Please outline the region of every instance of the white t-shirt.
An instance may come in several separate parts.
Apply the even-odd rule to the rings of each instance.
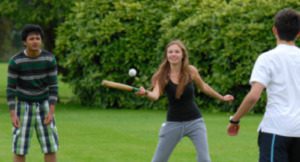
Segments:
[[[266,87],[267,93],[267,100],[266,111],[258,129],[263,132],[275,134],[283,136],[292,137],[300,137],[300,50],[298,47],[289,45],[279,44],[277,47],[260,55],[257,59],[252,72],[250,80],[250,84],[257,82],[262,84]]]

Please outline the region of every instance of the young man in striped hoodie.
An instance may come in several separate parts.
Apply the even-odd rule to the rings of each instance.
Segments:
[[[14,56],[9,60],[8,71],[7,94],[7,100],[10,112],[10,115],[13,127],[13,137],[12,150],[14,154],[14,162],[25,162],[25,157],[28,152],[31,138],[34,131],[35,130],[37,136],[44,156],[45,162],[56,162],[56,153],[58,149],[58,137],[54,117],[55,105],[57,101],[57,94],[58,90],[57,79],[57,66],[55,57],[49,52],[41,49],[42,44],[43,32],[40,26],[29,24],[24,27],[21,35],[25,48],[25,49]]]

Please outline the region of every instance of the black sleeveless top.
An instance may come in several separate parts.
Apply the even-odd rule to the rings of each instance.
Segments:
[[[165,92],[168,98],[169,103],[167,117],[167,121],[188,121],[196,119],[201,117],[202,116],[200,112],[198,107],[195,102],[195,97],[194,86],[193,82],[191,82],[187,84],[183,93],[179,99],[176,99],[176,93],[177,85],[175,84],[170,80],[167,84],[165,88]]]

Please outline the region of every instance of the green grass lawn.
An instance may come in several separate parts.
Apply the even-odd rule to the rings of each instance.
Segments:
[[[158,132],[161,124],[165,118],[165,111],[135,110],[107,110],[83,107],[69,104],[58,104],[56,111],[56,117],[60,140],[60,149],[58,153],[58,160],[64,162],[149,162],[154,152],[158,140]],[[258,154],[257,147],[257,137],[256,128],[261,116],[251,115],[247,117],[242,121],[241,131],[238,137],[229,137],[226,133],[226,128],[228,119],[228,115],[221,113],[216,114],[208,113],[204,113],[204,117],[207,125],[210,151],[212,161],[217,162],[252,162],[257,161]],[[0,117],[0,161],[6,161],[11,158],[11,128],[9,115],[6,109],[6,105],[1,104]],[[184,138],[177,146],[174,151],[169,162],[191,162],[195,161],[195,150],[193,145],[188,138]],[[41,162],[43,157],[40,152],[38,143],[34,136],[28,157],[28,161],[33,162]]]
[[[5,97],[5,93],[7,80],[7,64],[3,63],[0,63],[0,79],[1,77],[0,82],[0,98],[4,98]]]
[[[166,111],[136,110],[106,110],[93,107],[85,107],[71,103],[65,104],[61,103],[56,106],[56,118],[60,141],[60,149],[58,153],[58,161],[63,162],[150,162],[156,147],[158,140],[158,133],[161,125],[165,118]],[[238,137],[229,137],[226,133],[226,128],[228,121],[228,114],[224,113],[204,113],[203,115],[207,126],[209,145],[211,157],[213,162],[253,162],[258,160],[257,135],[256,129],[262,115],[250,115],[244,118],[241,123],[241,131]],[[0,66],[0,154],[0,162],[8,161],[12,158],[11,147],[11,124],[5,100],[6,74],[6,64],[1,63]],[[194,147],[189,139],[185,138],[177,145],[169,161],[170,162],[192,162],[196,161],[195,157],[196,155]],[[36,137],[33,136],[31,147],[27,160],[29,162],[42,162],[43,158]],[[61,99],[68,100],[73,96],[69,86],[66,84],[59,82],[60,89],[59,91]]]

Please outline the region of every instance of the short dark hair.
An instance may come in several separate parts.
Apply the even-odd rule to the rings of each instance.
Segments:
[[[300,31],[300,16],[298,12],[294,10],[289,8],[285,8],[277,13],[275,17],[275,26],[278,32],[278,35],[281,40],[289,41],[293,41],[296,39],[297,35]]]
[[[22,41],[26,41],[26,37],[27,38],[29,34],[34,33],[36,33],[40,35],[43,40],[44,34],[44,33],[42,29],[39,25],[33,24],[28,24],[26,25],[25,25],[23,29],[21,34],[22,40]]]

